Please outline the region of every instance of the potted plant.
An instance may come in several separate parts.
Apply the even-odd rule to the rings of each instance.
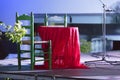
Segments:
[[[8,55],[10,53],[16,53],[17,49],[16,50],[17,45],[15,44],[20,43],[21,45],[22,41],[21,43],[22,36],[23,38],[24,36],[26,33],[26,32],[25,28],[22,28],[21,24],[23,23],[17,22],[19,23],[15,23],[15,25],[13,27],[9,25],[6,26],[3,22],[0,21],[0,59],[5,59]]]

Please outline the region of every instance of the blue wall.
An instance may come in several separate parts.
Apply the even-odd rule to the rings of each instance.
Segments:
[[[21,14],[24,13],[28,13],[32,11],[32,12],[37,13],[98,13],[102,11],[102,6],[99,0],[1,0],[0,5],[0,21],[2,21],[6,23],[7,24],[13,25],[15,21],[15,13],[17,12]],[[113,1],[114,2],[118,0],[110,0],[112,1],[107,0],[103,0],[106,4],[110,3],[110,5]]]
[[[13,25],[15,21],[15,13],[17,12],[22,14],[23,13],[28,13],[32,11],[35,13],[78,13],[85,12],[90,10],[93,11],[92,7],[97,7],[97,5],[99,2],[95,0],[92,0],[91,3],[91,6],[89,2],[88,4],[85,0],[1,0],[0,5],[0,21],[2,21],[6,23],[8,26],[8,24]],[[95,3],[98,3],[96,4],[96,5],[92,5],[93,4]],[[88,10],[85,9],[87,8]]]

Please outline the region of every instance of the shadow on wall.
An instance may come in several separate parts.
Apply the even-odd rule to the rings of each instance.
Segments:
[[[3,38],[1,39],[0,40],[0,59],[3,59],[7,57],[9,53],[13,53],[16,54],[17,52],[17,44],[15,43],[13,43],[6,38],[5,36],[0,36]],[[4,34],[4,33],[3,32],[3,34]]]

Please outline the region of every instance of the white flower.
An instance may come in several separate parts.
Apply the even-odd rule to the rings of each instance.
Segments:
[[[7,28],[5,29],[9,30],[13,27],[10,25],[9,25],[5,27]]]

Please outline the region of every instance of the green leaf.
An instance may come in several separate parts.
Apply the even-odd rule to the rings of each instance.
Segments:
[[[22,43],[21,40],[21,38],[25,36],[26,32],[25,28],[22,28],[21,23],[19,22],[17,23],[15,23],[15,25],[12,31],[9,31],[10,29],[5,33],[6,37],[10,38],[8,39],[11,40],[14,44],[15,42],[18,43]]]

